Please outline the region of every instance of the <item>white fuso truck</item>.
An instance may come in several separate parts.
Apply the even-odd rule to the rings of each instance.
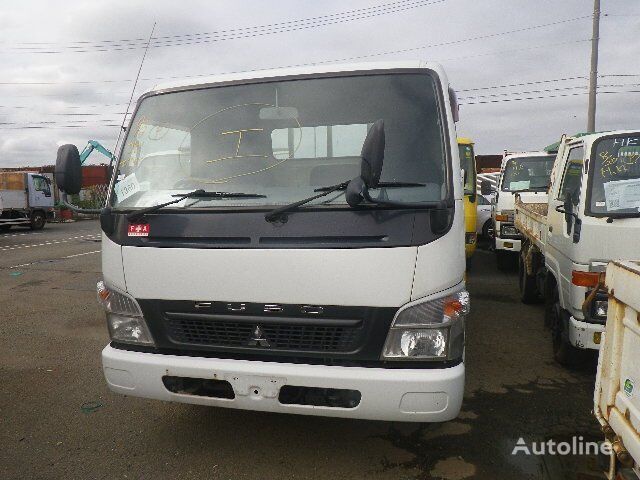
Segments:
[[[521,198],[516,201],[516,226],[525,236],[520,254],[519,281],[522,301],[534,303],[541,295],[545,301],[545,322],[552,330],[554,354],[557,361],[563,364],[580,363],[586,350],[598,350],[607,314],[607,294],[602,289],[602,274],[610,260],[640,258],[640,212],[640,133],[636,131],[615,131],[577,137],[562,137],[553,169],[547,203],[535,203],[531,199]]]
[[[498,268],[502,270],[509,268],[520,250],[522,236],[514,224],[514,207],[516,194],[526,198],[530,197],[539,202],[546,202],[546,198],[549,179],[555,156],[544,152],[524,152],[522,153],[506,153],[502,161],[500,175],[497,188],[493,188],[488,182],[483,182],[481,189],[483,195],[489,195],[495,192],[492,213],[494,228],[495,251]]]
[[[25,226],[35,230],[41,229],[45,226],[47,219],[53,217],[54,199],[49,178],[44,175],[30,172],[0,172],[0,231],[5,231],[14,226]]]
[[[460,410],[464,387],[464,321],[470,305],[463,278],[465,267],[463,193],[454,119],[458,115],[454,97],[442,67],[415,61],[301,68],[241,74],[158,86],[141,96],[118,158],[108,202],[101,215],[103,280],[98,286],[98,297],[106,312],[111,342],[102,352],[104,374],[111,390],[133,396],[240,409],[385,420],[432,422],[454,419]],[[77,148],[67,145],[59,149],[57,168],[63,190],[73,194],[78,185]]]

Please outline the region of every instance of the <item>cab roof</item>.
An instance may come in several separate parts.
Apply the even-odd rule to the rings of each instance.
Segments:
[[[146,91],[143,95],[170,90],[181,89],[231,82],[306,75],[333,73],[409,69],[422,69],[434,71],[440,78],[445,91],[448,86],[447,77],[441,65],[433,62],[428,62],[417,60],[373,62],[366,62],[339,64],[333,64],[298,66],[273,69],[240,71],[214,75],[185,78],[159,84]]]
[[[568,144],[580,143],[591,144],[601,137],[616,135],[635,134],[637,135],[640,131],[640,129],[634,130],[614,130],[589,133],[591,132],[585,132],[579,133],[566,137],[564,141]],[[546,147],[543,149],[549,153],[557,153],[562,139]]]

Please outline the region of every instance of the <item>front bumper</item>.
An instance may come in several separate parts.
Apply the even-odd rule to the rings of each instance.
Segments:
[[[495,250],[503,250],[516,252],[520,252],[521,248],[521,239],[502,238],[497,236],[495,238]]]
[[[599,350],[600,346],[601,336],[605,329],[605,325],[586,322],[576,319],[572,315],[569,320],[569,343],[577,348]]]
[[[424,422],[442,422],[458,417],[463,397],[465,372],[464,363],[449,368],[417,369],[394,369],[309,365],[168,355],[128,351],[106,346],[102,353],[103,369],[107,383],[112,391],[122,394],[168,401],[261,411],[391,421]],[[284,385],[357,390],[361,393],[361,402],[354,408],[345,408],[284,404],[278,401],[279,388]],[[174,393],[164,387],[162,376],[171,376],[225,380],[232,384],[235,399],[225,399]]]

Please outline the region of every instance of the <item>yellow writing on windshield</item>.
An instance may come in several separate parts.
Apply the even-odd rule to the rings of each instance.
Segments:
[[[605,151],[599,155],[602,160],[601,175],[604,178],[610,177],[629,172],[630,168],[629,167],[636,165],[640,159],[640,153],[633,151],[620,151],[617,156]]]
[[[240,151],[242,141],[245,133],[250,132],[261,132],[265,129],[259,128],[248,128],[246,129],[241,129],[237,130],[225,131],[221,132],[220,135],[231,135],[235,134],[238,135],[234,154],[230,156],[226,156],[211,160],[207,160],[207,163],[213,163],[226,160],[248,158],[269,158],[269,155],[251,154],[241,154]]]

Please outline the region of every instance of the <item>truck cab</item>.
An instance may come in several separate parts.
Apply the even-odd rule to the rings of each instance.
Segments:
[[[417,61],[309,67],[239,74],[164,84],[145,93],[139,100],[117,160],[107,205],[101,214],[103,280],[97,285],[98,299],[104,309],[111,340],[102,353],[104,375],[111,390],[125,395],[240,409],[370,419],[427,422],[447,421],[458,416],[464,391],[464,321],[470,305],[465,283],[463,186],[454,119],[458,107],[441,66]],[[59,148],[57,170],[63,173],[61,190],[72,194],[77,187],[77,148],[68,145]]]
[[[536,202],[545,201],[549,184],[549,179],[553,166],[555,155],[542,151],[540,152],[506,153],[502,160],[499,180],[495,193],[492,215],[494,223],[495,250],[498,268],[503,270],[510,268],[517,258],[517,254],[520,250],[522,237],[514,223],[514,215],[515,197],[517,193],[523,198],[530,198]]]
[[[477,219],[478,197],[476,190],[476,184],[477,180],[475,156],[474,151],[474,142],[468,138],[458,138],[458,142],[459,154],[462,168],[464,172],[464,199],[465,221],[465,253],[468,264],[476,249],[477,243],[477,231],[476,227]]]
[[[558,147],[557,159],[553,171],[548,203],[547,224],[548,231],[544,256],[547,273],[545,296],[547,302],[548,320],[553,327],[556,353],[569,359],[579,355],[581,350],[598,350],[607,314],[607,293],[597,291],[608,261],[622,259],[636,260],[640,258],[640,245],[637,240],[640,224],[640,131],[615,131],[578,137],[564,137]]]

